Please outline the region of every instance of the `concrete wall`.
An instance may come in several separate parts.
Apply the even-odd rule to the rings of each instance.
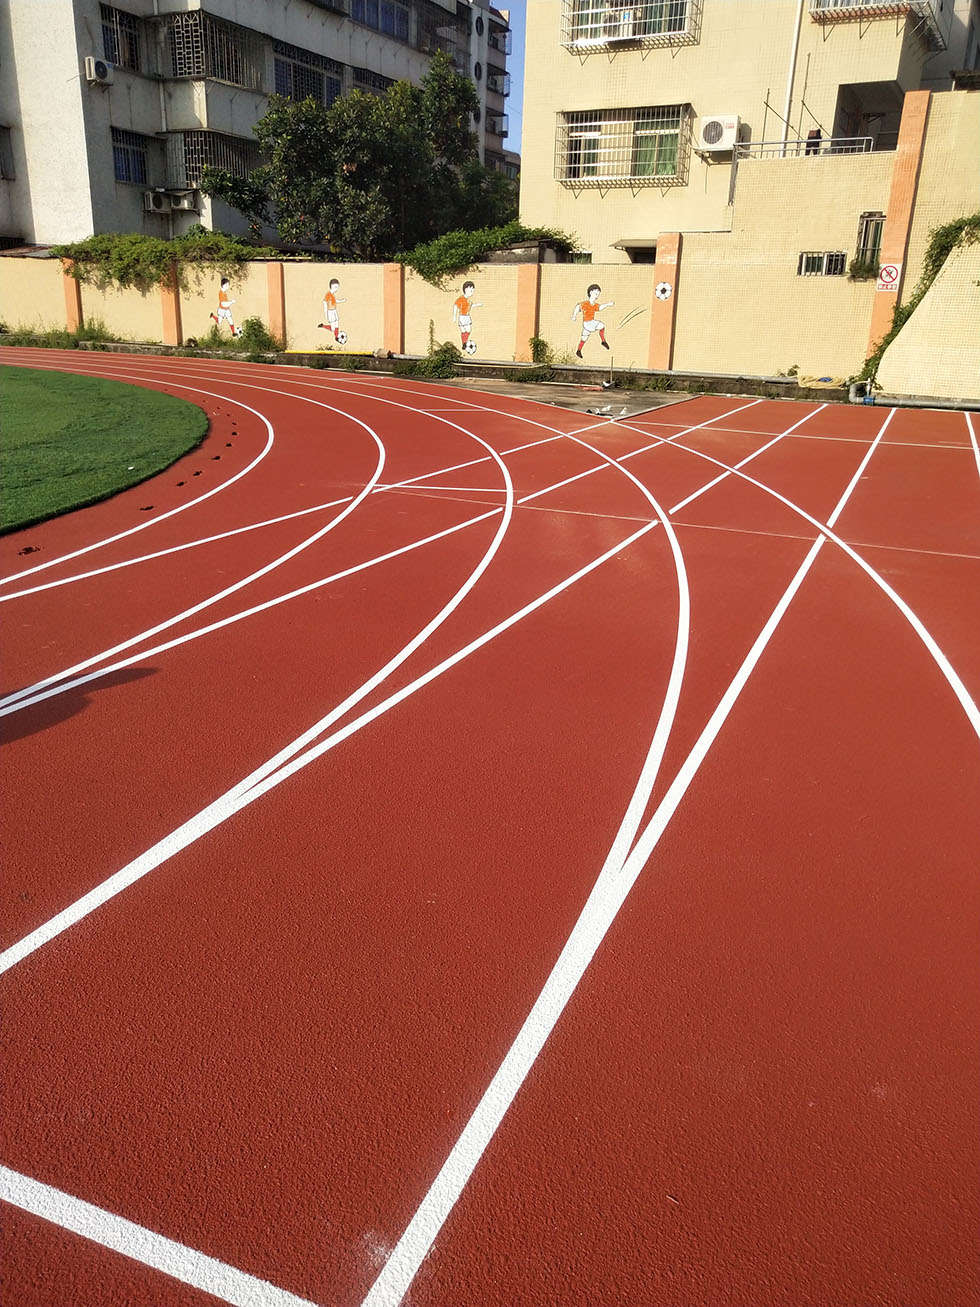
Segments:
[[[980,398],[980,244],[956,248],[951,254],[932,286],[884,355],[878,374],[878,382],[887,394],[911,394],[951,398]]]
[[[102,322],[117,339],[156,343],[162,340],[162,310],[160,294],[155,289],[145,293],[132,289],[120,290],[111,288],[103,291],[91,286],[84,286],[82,290],[83,312],[86,323]]]
[[[582,350],[582,364],[593,367],[608,366],[611,361],[619,368],[647,368],[648,362],[651,322],[650,308],[653,296],[653,266],[625,266],[619,265],[587,266],[565,265],[543,265],[541,272],[541,293],[539,313],[539,335],[551,345],[556,357],[576,362],[575,352],[582,337],[582,314],[573,321],[573,309],[586,299],[589,285],[600,284],[599,304],[613,303],[599,315],[605,326],[605,337],[611,349],[603,350],[598,332],[589,336]]]
[[[268,326],[270,322],[267,265],[263,262],[255,262],[247,265],[233,276],[230,292],[233,301],[232,312],[235,325],[240,327],[247,318],[258,317]],[[208,270],[197,276],[191,273],[191,290],[181,293],[181,312],[184,336],[198,338],[205,336],[213,325],[209,314],[216,313],[221,279],[219,275]]]
[[[516,340],[517,267],[477,265],[448,282],[445,289],[437,289],[413,272],[407,272],[405,280],[405,351],[424,355],[429,350],[430,324],[436,342],[450,341],[461,347],[461,332],[453,323],[453,307],[465,281],[474,281],[471,341],[475,344],[474,361],[514,361],[518,344]]]
[[[291,349],[312,351],[336,346],[332,334],[319,325],[324,321],[323,301],[331,279],[336,278],[342,283],[336,293],[339,303],[339,327],[347,336],[347,351],[371,352],[381,347],[383,336],[383,280],[382,265],[285,264],[284,269],[287,338]]]
[[[861,212],[886,210],[890,184],[892,155],[884,154],[743,161],[739,170],[734,229],[730,235],[694,234],[685,235],[678,300],[674,365],[678,370],[736,372],[771,375],[797,365],[805,376],[848,376],[859,370],[865,357],[875,282],[853,282],[843,276],[798,276],[798,259],[802,251],[842,251],[852,258]]]
[[[0,258],[0,320],[10,329],[21,326],[43,330],[64,329],[66,322],[66,306],[61,265],[58,261],[26,258]]]
[[[903,298],[910,298],[921,275],[923,259],[931,231],[937,226],[980,211],[980,91],[933,95],[930,102],[923,153],[907,253]]]

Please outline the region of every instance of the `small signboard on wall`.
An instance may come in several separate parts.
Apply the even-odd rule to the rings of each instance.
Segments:
[[[876,291],[887,291],[898,292],[903,264],[899,263],[888,263],[880,266],[876,286]]]

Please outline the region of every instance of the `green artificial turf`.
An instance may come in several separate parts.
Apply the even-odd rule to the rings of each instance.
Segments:
[[[159,472],[202,441],[209,425],[204,411],[183,399],[119,382],[69,374],[0,365],[0,532],[7,532],[103,499]]]

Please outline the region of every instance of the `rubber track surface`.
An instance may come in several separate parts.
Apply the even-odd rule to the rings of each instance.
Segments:
[[[185,1307],[212,1302],[433,1307],[971,1307],[978,1302],[978,930],[980,453],[967,415],[703,397],[619,423],[513,399],[381,378],[237,364],[8,350],[11,363],[117,378],[196,400],[212,419],[206,443],[159,477],[99,505],[1,539],[4,643],[4,1118],[0,1162],[5,1238],[3,1301],[17,1307]]]

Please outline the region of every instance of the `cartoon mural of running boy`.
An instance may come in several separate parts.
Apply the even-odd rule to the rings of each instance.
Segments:
[[[598,303],[602,288],[597,284],[591,284],[587,291],[587,300],[576,304],[572,316],[573,321],[581,314],[583,320],[582,333],[576,354],[579,359],[583,358],[582,349],[590,336],[598,330],[602,346],[608,350],[610,347],[605,338],[605,325],[597,316],[600,311],[613,306],[613,301]]]
[[[346,298],[338,297],[337,293],[340,289],[340,281],[335,278],[330,280],[328,290],[323,301],[323,310],[325,321],[318,324],[318,327],[325,329],[332,333],[337,343],[345,344],[347,340],[347,334],[340,329],[338,304],[347,302]]]
[[[472,309],[484,306],[474,301],[475,287],[473,281],[468,281],[463,284],[460,296],[455,301],[453,307],[453,323],[458,326],[461,334],[461,343],[463,351],[469,354],[476,353],[476,342],[471,340],[470,336],[472,325]]]
[[[210,316],[212,320],[219,328],[223,322],[227,323],[233,337],[241,333],[235,326],[231,309],[235,301],[230,294],[230,282],[228,278],[222,278],[219,292],[217,313],[212,312]]]

